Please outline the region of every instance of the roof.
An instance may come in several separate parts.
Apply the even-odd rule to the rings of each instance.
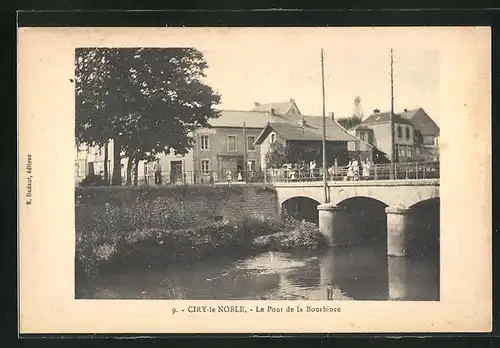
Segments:
[[[297,120],[291,119],[284,122],[269,122],[257,138],[255,142],[256,145],[260,145],[271,131],[275,131],[282,139],[289,140],[302,140],[321,141],[323,138],[322,117],[314,116],[303,116],[303,118],[306,122],[304,127],[297,122],[301,120],[300,115]],[[359,139],[349,133],[336,122],[330,119],[326,119],[326,141],[359,141]]]
[[[260,103],[255,103],[255,107],[251,110],[253,111],[270,112],[273,108],[275,112],[275,113],[283,115],[286,114],[289,109],[290,109],[294,104],[298,111],[298,108],[293,99],[290,99],[290,100],[282,102]]]
[[[359,124],[363,126],[366,125],[381,123],[390,122],[390,112],[379,112],[371,115]],[[398,123],[412,125],[412,123],[407,119],[402,117],[395,113],[394,115],[393,122]]]
[[[422,108],[412,110],[408,110],[400,114],[405,119],[409,120],[418,131],[423,135],[430,135],[435,136],[440,134],[440,129],[437,125],[432,119]]]
[[[276,132],[280,138],[287,140],[322,140],[322,136],[311,130],[307,127],[303,127],[289,123],[268,123],[256,140],[256,144],[260,144],[267,136],[271,131]]]
[[[220,112],[220,116],[218,118],[210,119],[209,124],[213,127],[243,127],[243,123],[245,123],[245,126],[249,128],[264,128],[268,122],[274,121],[275,122],[279,122],[283,120],[283,116],[276,115],[272,115],[268,112],[251,111],[229,110],[217,110]]]
[[[355,141],[359,139],[353,135],[347,132],[337,121],[327,117],[325,117],[327,140],[338,141]],[[306,120],[306,125],[307,125],[314,129],[315,131],[320,133],[322,140],[323,124],[323,116],[294,115],[290,115],[286,117],[296,124],[302,119]]]

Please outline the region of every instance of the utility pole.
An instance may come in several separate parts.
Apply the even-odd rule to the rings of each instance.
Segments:
[[[321,49],[321,65],[322,87],[322,105],[323,127],[322,152],[323,170],[323,178],[324,194],[324,198],[325,204],[329,202],[327,183],[327,179],[326,156],[326,124],[325,101],[325,93],[324,70],[324,64],[323,49]]]
[[[394,126],[394,94],[393,71],[393,50],[391,47],[391,63],[390,67],[391,99],[390,124],[391,132],[391,164],[390,175],[392,179],[393,174],[394,164],[396,157],[395,155],[396,153],[394,138],[395,133]]]
[[[248,180],[247,173],[248,175],[248,156],[247,151],[248,153],[247,144],[246,128],[246,124],[247,123],[243,122],[243,130],[244,150],[244,162],[242,170],[243,168],[244,181],[247,182]]]

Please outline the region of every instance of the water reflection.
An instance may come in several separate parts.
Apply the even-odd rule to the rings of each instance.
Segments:
[[[438,257],[404,258],[387,258],[385,246],[369,245],[354,246],[334,248],[321,252],[300,252],[288,253],[268,252],[255,256],[242,259],[223,259],[189,265],[179,266],[139,273],[126,273],[109,275],[85,284],[77,284],[77,298],[114,299],[233,299],[248,300],[257,299],[362,300],[439,300],[439,270]]]

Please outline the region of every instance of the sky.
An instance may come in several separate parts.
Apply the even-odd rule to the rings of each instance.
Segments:
[[[353,114],[355,97],[359,95],[365,117],[369,116],[375,108],[385,111],[390,111],[390,49],[394,46],[394,98],[395,112],[422,107],[439,126],[440,52],[436,47],[425,48],[400,39],[395,42],[383,42],[367,35],[355,38],[333,36],[331,40],[313,41],[310,36],[304,34],[294,38],[268,35],[268,37],[227,37],[221,36],[219,42],[199,49],[204,53],[208,65],[206,82],[221,94],[222,101],[218,108],[226,109],[247,110],[252,108],[255,102],[280,102],[294,98],[302,114],[321,116],[322,110],[320,48],[324,49],[325,95],[326,113],[334,112],[336,117],[346,117]]]

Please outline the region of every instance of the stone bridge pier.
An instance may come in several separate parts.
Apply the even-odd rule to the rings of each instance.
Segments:
[[[390,256],[406,256],[407,241],[410,228],[409,209],[401,205],[384,208],[387,215],[387,254]]]

